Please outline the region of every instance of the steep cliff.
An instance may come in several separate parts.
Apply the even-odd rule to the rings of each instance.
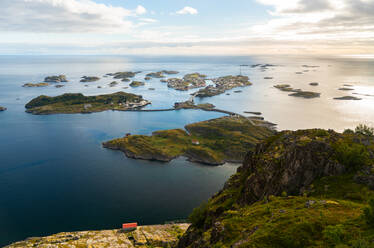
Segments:
[[[248,153],[243,164],[225,185],[223,189],[200,207],[194,210],[191,216],[192,225],[178,243],[180,248],[187,247],[334,247],[344,245],[338,247],[372,247],[374,235],[369,213],[374,209],[368,208],[365,215],[362,210],[367,207],[367,202],[373,196],[374,162],[374,141],[372,137],[352,132],[341,134],[335,132],[316,129],[314,130],[284,131],[256,146],[255,151]]]

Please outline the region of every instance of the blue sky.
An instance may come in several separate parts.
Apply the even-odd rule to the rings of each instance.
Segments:
[[[0,54],[167,54],[196,55],[200,54],[219,55],[281,54],[374,54],[374,0],[210,0],[54,0],[1,0],[0,19]]]

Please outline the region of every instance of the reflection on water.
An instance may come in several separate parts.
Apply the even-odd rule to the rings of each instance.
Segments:
[[[114,228],[127,221],[137,221],[143,224],[159,223],[168,220],[185,218],[191,210],[222,187],[226,179],[237,170],[235,165],[212,167],[192,164],[182,158],[166,164],[162,163],[127,159],[122,153],[101,148],[101,142],[130,133],[150,134],[153,130],[179,128],[189,123],[218,117],[222,114],[190,110],[184,111],[148,113],[118,112],[109,111],[87,115],[69,115],[33,116],[24,112],[24,104],[40,94],[57,95],[68,92],[81,92],[88,95],[111,93],[123,90],[129,83],[120,82],[117,87],[108,87],[113,78],[103,78],[99,81],[90,83],[79,83],[81,76],[102,76],[106,73],[129,70],[143,72],[134,79],[142,81],[146,73],[167,69],[180,71],[179,77],[191,72],[199,72],[214,77],[239,73],[241,64],[269,63],[279,65],[262,72],[259,68],[243,67],[241,72],[250,77],[254,85],[243,89],[242,93],[231,92],[211,98],[197,99],[198,102],[211,102],[219,108],[241,113],[245,111],[260,111],[267,120],[280,124],[278,129],[291,129],[320,127],[340,130],[353,127],[359,123],[374,124],[374,97],[365,95],[374,93],[374,60],[342,58],[338,59],[253,57],[174,57],[150,58],[111,56],[46,56],[42,57],[28,56],[0,56],[0,106],[6,106],[9,110],[0,114],[0,246],[30,236],[39,236],[61,231]],[[152,79],[143,87],[126,89],[125,91],[140,94],[153,102],[148,108],[168,108],[176,102],[187,99],[194,90],[183,92],[170,89],[158,79]],[[20,87],[25,83],[42,81],[45,76],[65,73],[70,81],[65,87],[27,88]],[[320,98],[308,99],[289,97],[287,93],[277,90],[272,85],[286,83],[293,87],[322,93]],[[362,101],[337,101],[332,98],[357,93]],[[352,84],[353,91],[338,91],[345,84]],[[309,86],[310,82],[318,82],[320,86]],[[301,67],[308,64],[317,67]],[[274,77],[270,81],[263,77]],[[156,88],[150,92],[149,87]]]

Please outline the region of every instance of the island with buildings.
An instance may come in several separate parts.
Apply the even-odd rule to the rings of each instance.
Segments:
[[[87,113],[98,112],[109,110],[115,110],[122,111],[132,109],[139,109],[151,103],[147,100],[146,100],[140,95],[122,92],[118,92],[112,94],[92,96],[85,96],[80,93],[67,93],[59,96],[53,97],[42,95],[36,98],[35,98],[25,105],[26,108],[26,112],[38,115],[57,114]]]

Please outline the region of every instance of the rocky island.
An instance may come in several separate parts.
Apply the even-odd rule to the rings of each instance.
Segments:
[[[162,225],[140,226],[134,231],[126,233],[119,229],[112,230],[94,231],[70,232],[66,232],[44,237],[35,237],[6,246],[5,248],[25,248],[29,247],[50,248],[81,248],[85,247],[90,248],[97,248],[106,247],[111,248],[160,247],[175,247],[180,236],[183,235],[186,230],[189,226],[189,224],[166,224]]]
[[[0,106],[0,112],[8,110],[7,109],[7,108]]]
[[[290,86],[292,85],[286,84],[277,84],[279,85],[275,85],[274,87],[282,91],[287,92],[294,92],[288,95],[290,96],[299,97],[300,97],[308,99],[320,97],[321,93],[314,92],[310,91],[304,91],[300,89],[295,89]]]
[[[137,159],[154,160],[166,162],[183,155],[190,161],[213,165],[219,165],[228,162],[241,162],[247,151],[253,148],[260,141],[272,135],[274,131],[266,127],[258,126],[253,125],[247,118],[235,116],[230,116],[192,124],[186,125],[185,130],[179,129],[160,131],[153,132],[151,136],[139,135],[132,135],[102,143],[105,148],[123,151],[128,157]]]
[[[49,76],[44,79],[44,82],[53,83],[57,83],[68,82],[68,81],[65,75],[59,75],[57,76]]]
[[[138,81],[134,81],[131,83],[130,84],[131,87],[136,87],[143,86],[146,84],[144,82]]]
[[[360,98],[353,96],[345,96],[341,97],[337,97],[333,98],[335,100],[362,100],[362,98]]]
[[[247,76],[226,76],[224,77],[220,77],[212,80],[215,85],[213,86],[211,85],[194,93],[195,96],[200,97],[209,97],[218,95],[222,94],[231,89],[239,87],[243,87],[252,85],[252,84]]]
[[[100,80],[100,78],[95,76],[83,76],[80,81],[81,82],[94,82]]]
[[[183,77],[183,79],[175,78],[171,78],[166,81],[169,88],[171,88],[182,91],[186,91],[190,89],[204,87],[206,86],[206,80],[205,82],[206,75],[205,75],[198,73],[191,73],[193,74],[188,74]]]
[[[112,94],[93,96],[85,96],[80,93],[69,93],[54,97],[51,97],[42,95],[32,100],[24,106],[27,108],[26,112],[38,115],[55,114],[62,114],[85,113],[99,112],[107,110],[116,110],[120,111],[132,109],[139,109],[151,103],[146,100],[144,100],[142,96],[123,92],[118,92]]]

